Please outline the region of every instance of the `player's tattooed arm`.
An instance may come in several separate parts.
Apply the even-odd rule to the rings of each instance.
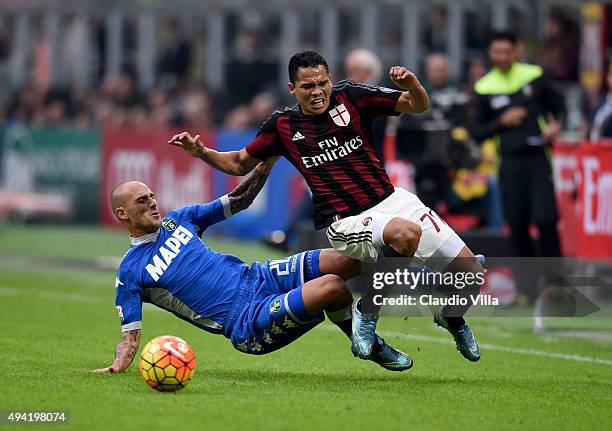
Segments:
[[[251,174],[232,191],[228,195],[231,213],[235,214],[249,207],[262,189],[278,157],[274,157],[258,164]]]
[[[135,330],[131,331],[127,331],[123,333],[121,339],[116,348],[115,353],[115,359],[111,367],[112,368],[111,372],[121,372],[128,368],[132,362],[139,348],[141,331],[139,330]]]
[[[141,329],[123,332],[120,342],[117,345],[115,351],[115,358],[111,366],[95,370],[96,373],[113,373],[122,372],[126,370],[132,362],[138,350],[140,342]]]
[[[429,98],[427,92],[420,83],[416,75],[405,68],[400,66],[395,66],[390,69],[389,75],[391,80],[400,88],[405,90],[398,100],[395,108],[396,112],[410,112],[421,113],[425,111],[429,108]]]

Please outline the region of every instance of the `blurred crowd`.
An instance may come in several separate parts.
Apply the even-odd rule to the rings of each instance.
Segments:
[[[143,91],[138,81],[132,48],[127,43],[122,48],[129,53],[118,74],[104,74],[105,30],[103,26],[97,27],[90,48],[96,61],[92,85],[78,85],[78,79],[59,79],[71,85],[51,85],[51,69],[49,57],[49,43],[41,34],[42,22],[35,21],[34,41],[28,75],[22,87],[7,93],[5,88],[0,91],[0,122],[19,122],[38,127],[69,126],[79,128],[98,127],[166,128],[175,126],[202,128],[224,126],[234,130],[242,130],[259,126],[279,104],[276,92],[277,65],[262,57],[257,33],[246,29],[237,36],[230,56],[226,64],[225,80],[228,91],[213,92],[204,84],[195,67],[196,46],[193,39],[187,36],[176,20],[171,18],[164,25],[155,65],[156,81],[149,91]],[[61,66],[67,74],[79,67],[72,40],[79,35],[69,28],[62,43]],[[0,25],[0,65],[9,59],[11,47],[9,33],[3,34]],[[128,32],[125,39],[132,40],[134,36]]]
[[[128,73],[123,73],[116,76],[106,76],[98,89],[87,89],[76,87],[65,89],[55,89],[34,85],[24,86],[0,107],[0,121],[19,122],[36,127],[49,127],[68,126],[84,129],[96,126],[162,129],[178,126],[190,128],[206,128],[216,126],[224,126],[233,130],[243,130],[259,126],[278,105],[278,100],[274,93],[262,92],[255,95],[249,100],[226,110],[217,110],[219,96],[212,93],[203,85],[190,84],[171,90],[156,88],[145,94],[138,93],[133,76]]]
[[[0,121],[18,121],[38,126],[71,125],[80,129],[98,125],[156,128],[172,126],[225,126],[235,131],[258,126],[274,108],[291,102],[284,90],[278,88],[279,63],[264,46],[270,42],[262,34],[262,29],[247,27],[237,33],[225,65],[225,91],[213,92],[201,81],[202,72],[195,67],[198,48],[192,35],[183,29],[175,19],[168,19],[160,32],[160,40],[155,63],[155,83],[150,91],[143,92],[136,78],[133,47],[134,34],[125,34],[126,44],[123,49],[129,54],[119,73],[112,75],[104,75],[105,29],[98,20],[91,24],[96,29],[90,47],[98,61],[92,72],[94,84],[86,86],[75,84],[51,87],[50,83],[49,46],[42,34],[42,23],[36,23],[32,60],[29,74],[23,86],[0,98]],[[575,85],[578,80],[579,29],[575,19],[561,12],[552,12],[545,43],[539,49],[530,49],[530,54],[559,85]],[[455,98],[468,100],[474,82],[486,71],[485,51],[480,57],[467,58],[462,78],[451,76],[447,58],[436,49],[435,39],[426,43],[433,53],[423,59],[424,79],[436,93],[442,113],[453,115],[463,111],[455,109]],[[68,24],[62,51],[61,61],[66,70],[80,61],[74,50],[79,33]],[[0,63],[8,58],[11,48],[10,33],[3,34],[0,25]],[[333,70],[335,79],[343,79],[345,71]],[[379,77],[371,83],[385,84],[384,76]]]

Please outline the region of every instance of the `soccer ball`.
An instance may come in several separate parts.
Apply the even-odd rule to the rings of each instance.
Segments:
[[[185,387],[190,381],[193,375],[195,368],[195,357],[193,351],[186,341],[178,337],[172,336],[159,336],[148,342],[141,352],[141,358],[139,364],[140,373],[146,383],[154,389],[162,392],[167,391],[176,391]]]

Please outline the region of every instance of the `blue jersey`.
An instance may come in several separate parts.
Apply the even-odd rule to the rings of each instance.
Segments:
[[[116,305],[123,331],[141,329],[142,302],[152,303],[205,330],[215,333],[223,333],[226,321],[241,287],[251,279],[249,266],[236,257],[217,253],[207,247],[199,237],[208,226],[223,220],[231,215],[227,195],[208,203],[190,206],[169,212],[163,220],[159,231],[137,238],[131,238],[132,245],[121,262],[116,279]]]

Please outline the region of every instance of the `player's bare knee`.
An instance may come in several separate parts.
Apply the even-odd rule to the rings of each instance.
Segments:
[[[361,262],[357,260],[344,255],[333,249],[322,249],[319,260],[319,269],[322,274],[334,274],[339,276],[345,280],[358,276],[361,272]]]
[[[349,303],[352,302],[352,295],[342,278],[336,275],[332,274],[322,276],[322,284],[321,288],[325,297],[329,301],[335,302],[345,300],[349,300]]]
[[[405,219],[395,218],[388,225],[384,233],[386,242],[394,248],[398,252],[406,256],[412,256],[418,247],[422,233],[421,227],[417,224]]]

